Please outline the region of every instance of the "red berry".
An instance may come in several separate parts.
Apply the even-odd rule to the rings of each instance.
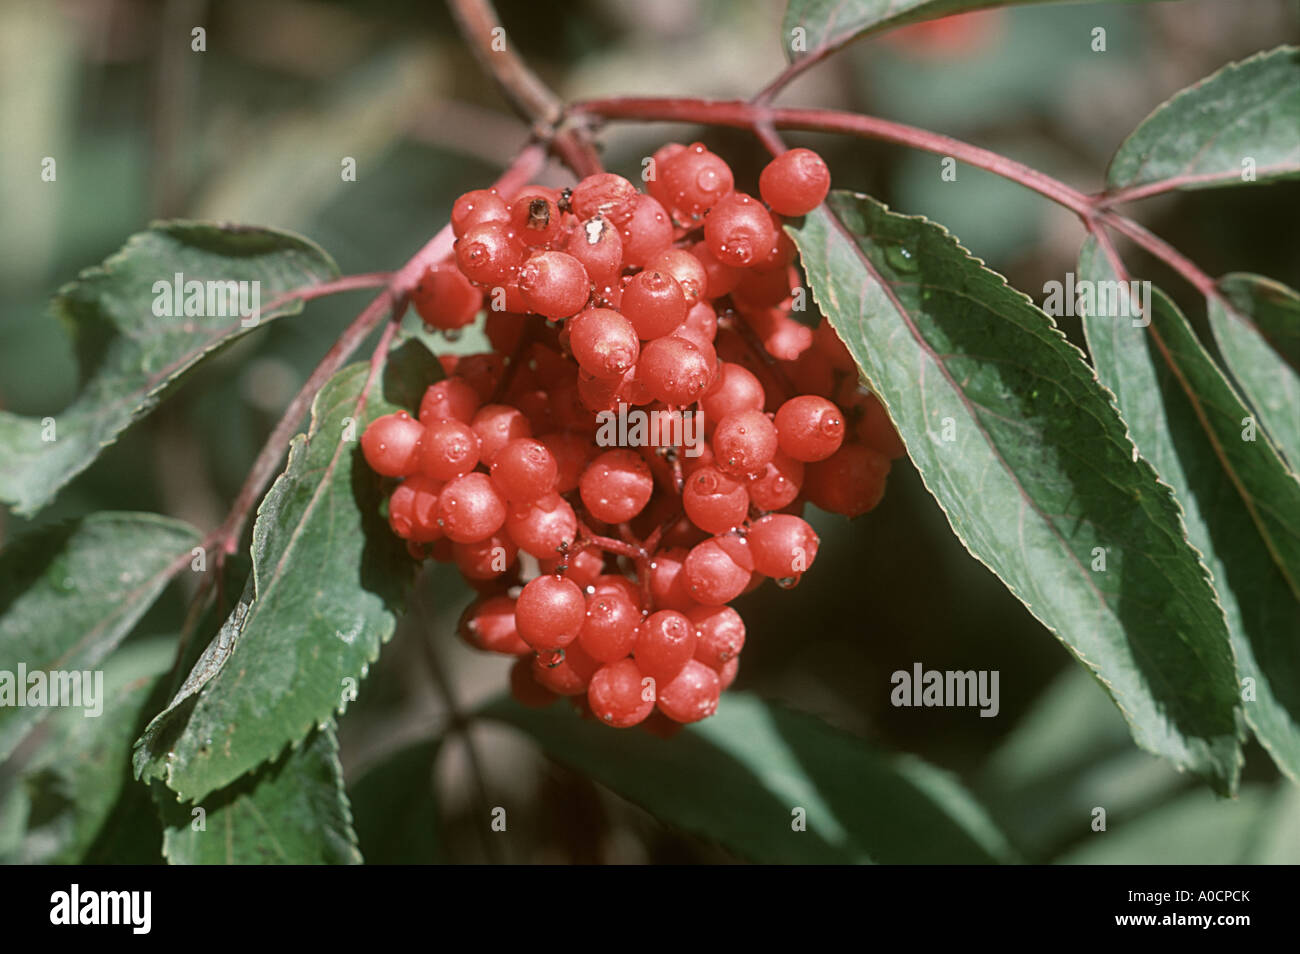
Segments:
[[[683,571],[687,591],[696,603],[715,606],[725,604],[740,595],[749,583],[754,567],[753,557],[745,540],[737,535],[730,534],[711,538],[693,547],[683,563]]]
[[[502,531],[481,540],[470,543],[455,543],[453,547],[453,556],[460,571],[467,580],[490,580],[501,576],[513,566],[517,557],[519,547]]]
[[[674,217],[684,224],[689,224],[699,219],[732,190],[734,183],[732,171],[726,162],[697,142],[667,159],[658,171],[662,200]]]
[[[622,242],[616,226],[607,218],[597,217],[582,222],[571,234],[565,245],[565,251],[584,265],[590,281],[598,291],[604,286],[616,283],[622,268],[623,255]]]
[[[683,564],[689,552],[681,546],[659,550],[650,560],[648,587],[653,604],[659,608],[684,611],[697,604],[686,587],[686,580],[683,570]]]
[[[640,670],[660,684],[666,683],[675,677],[694,655],[697,641],[695,627],[683,613],[672,610],[660,610],[647,618],[641,626],[636,636],[634,655]]]
[[[639,269],[645,267],[648,261],[669,247],[673,239],[673,226],[663,206],[653,197],[643,194],[637,196],[633,201],[631,214],[621,226],[621,235],[624,267]]]
[[[555,200],[546,189],[539,187],[527,187],[512,200],[508,207],[510,223],[522,243],[531,248],[548,247],[563,234],[563,217]]]
[[[504,373],[504,359],[499,355],[491,353],[463,355],[456,362],[455,373],[473,387],[481,401],[487,401],[495,392]]]
[[[760,174],[760,195],[773,211],[781,215],[794,217],[805,215],[823,202],[830,188],[830,174],[825,162],[816,152],[803,148],[797,148],[788,151],[770,161]]]
[[[572,190],[569,201],[572,211],[581,219],[588,219],[598,216],[606,217],[616,225],[622,225],[632,216],[639,193],[635,186],[625,178],[612,173],[598,173],[582,179]]]
[[[585,269],[580,261],[571,255],[557,251],[539,251],[530,256],[520,269],[518,283],[528,310],[552,320],[564,318],[576,313],[585,306],[590,294],[590,283]]]
[[[596,452],[595,446],[590,439],[577,433],[560,431],[541,435],[540,440],[551,452],[557,463],[558,473],[556,491],[561,494],[568,493],[577,488],[586,463]]]
[[[762,411],[766,400],[763,386],[757,377],[741,365],[723,360],[719,365],[719,373],[716,381],[700,400],[700,407],[706,415],[706,420],[715,424],[731,414],[746,410]]]
[[[469,473],[448,482],[440,492],[437,509],[437,522],[449,539],[460,544],[479,541],[494,534],[503,526],[506,516],[505,502],[485,474]]]
[[[531,436],[531,428],[527,420],[517,408],[499,404],[489,404],[480,408],[473,417],[471,426],[481,440],[480,460],[490,465],[498,452],[513,440]]]
[[[517,600],[515,609],[516,623],[520,637],[539,652],[564,648],[576,639],[585,619],[586,601],[580,587],[571,580],[552,575],[537,576],[524,586]]]
[[[464,641],[477,649],[509,655],[532,655],[532,649],[518,637],[515,621],[515,600],[501,594],[479,598],[466,607],[459,621],[458,632]]]
[[[777,411],[774,421],[777,430],[780,449],[795,459],[806,462],[823,460],[835,453],[843,442],[845,431],[844,418],[838,407],[827,399],[814,395],[802,395],[786,401]]]
[[[566,323],[565,327],[569,334],[569,346],[580,367],[589,374],[599,379],[619,379],[636,364],[640,351],[637,333],[630,321],[618,312],[602,308],[592,308],[582,312]]]
[[[399,477],[411,475],[419,469],[424,427],[403,410],[374,419],[364,431],[360,441],[363,455],[371,469],[384,476]]]
[[[455,243],[455,254],[458,267],[467,278],[482,285],[502,285],[514,280],[524,257],[524,249],[513,229],[505,222],[491,221],[475,225],[467,230]]]
[[[570,643],[567,647],[553,651],[539,652],[534,658],[532,664],[532,675],[537,682],[548,690],[557,694],[571,697],[584,695],[595,672],[599,669],[601,664],[587,656],[576,643]]]
[[[668,335],[649,342],[644,346],[637,367],[637,377],[653,398],[669,405],[684,406],[695,402],[712,382],[715,364],[710,362],[710,356],[694,342],[678,335]]]
[[[670,683],[658,688],[656,704],[660,712],[676,722],[683,723],[696,722],[713,715],[716,710],[721,691],[719,675],[708,666],[696,660],[690,660]]]
[[[647,261],[644,267],[646,271],[655,271],[672,276],[681,288],[687,307],[691,308],[703,299],[708,287],[708,274],[699,259],[689,251],[679,248],[666,248]]]
[[[766,414],[757,410],[742,410],[730,413],[719,421],[714,431],[712,442],[717,467],[724,472],[735,475],[746,475],[760,473],[773,458],[778,448],[778,436],[776,428]]]
[[[721,667],[716,670],[719,676],[719,685],[720,691],[725,691],[731,687],[737,677],[740,662],[740,658],[736,656],[724,663]]]
[[[482,306],[482,292],[471,283],[458,269],[450,265],[430,265],[420,278],[410,296],[411,303],[426,325],[432,328],[444,330],[454,330],[472,323]]]
[[[431,385],[426,391],[419,408],[419,420],[426,425],[439,420],[454,419],[469,424],[481,403],[478,392],[467,382],[459,377],[450,377]]]
[[[645,270],[634,276],[623,291],[620,307],[623,315],[631,322],[640,338],[645,340],[655,339],[671,333],[685,320],[688,311],[684,291],[671,273]]]
[[[624,659],[603,665],[591,678],[587,698],[593,713],[600,721],[617,728],[625,728],[638,724],[647,718],[655,708],[655,697],[653,683],[644,676],[637,663],[630,659]]]
[[[530,503],[516,506],[509,511],[505,524],[507,531],[522,550],[539,559],[549,559],[573,543],[577,533],[577,518],[570,504],[557,493],[550,493],[538,498]]]
[[[455,237],[460,238],[469,229],[478,224],[495,221],[504,223],[509,221],[509,212],[506,202],[493,190],[473,190],[464,194],[454,203],[450,217],[450,223]]]
[[[579,634],[579,639],[583,648],[592,658],[605,662],[613,662],[624,658],[631,653],[636,642],[641,616],[639,608],[625,593],[615,590],[594,593],[588,598],[586,619]]]
[[[614,524],[629,521],[644,509],[654,491],[654,481],[648,466],[638,453],[626,449],[614,449],[601,454],[588,465],[580,480],[579,489],[584,506],[597,521]]]
[[[510,441],[495,454],[490,468],[492,480],[505,498],[513,504],[527,503],[554,491],[557,481],[558,468],[555,458],[542,442],[529,438],[515,438]]]
[[[697,527],[711,534],[721,534],[742,523],[748,515],[749,497],[745,485],[710,465],[694,470],[685,481],[682,496],[682,503],[687,515]]]
[[[752,523],[747,534],[747,538],[757,572],[777,580],[779,585],[793,586],[811,565],[818,551],[819,538],[810,525],[800,517],[787,514],[769,514]]]
[[[892,459],[897,459],[906,455],[906,450],[883,405],[875,395],[868,395],[862,406],[862,415],[858,422],[856,433],[862,443]]]
[[[417,474],[402,481],[394,490],[389,499],[389,525],[400,538],[419,543],[429,543],[443,537],[443,532],[437,521],[437,505],[443,482],[426,476]]]
[[[646,191],[666,206],[670,204],[666,189],[663,183],[662,172],[671,158],[685,151],[687,147],[682,144],[674,142],[670,142],[662,146],[653,154],[652,159],[643,172],[643,178],[646,183]]]
[[[709,249],[720,262],[735,267],[744,267],[754,264],[767,256],[775,240],[775,231],[770,214],[759,201],[746,194],[732,192],[715,204],[705,221],[705,241]]]
[[[697,630],[695,658],[716,670],[720,670],[730,660],[738,656],[744,646],[746,631],[744,623],[739,613],[729,606],[700,606],[689,610],[687,615]]]
[[[814,346],[830,360],[835,370],[846,373],[855,372],[855,362],[850,352],[829,321],[823,318],[818,324],[814,332]],[[856,382],[856,373],[853,378]]]
[[[803,490],[809,500],[821,509],[851,517],[860,515],[874,508],[882,498],[891,461],[883,454],[859,444],[845,444],[834,454],[825,460],[808,465]]]
[[[780,510],[789,505],[798,497],[805,478],[805,465],[787,455],[778,449],[772,460],[767,464],[762,473],[749,478],[747,488],[750,499],[754,506],[763,511]]]
[[[425,427],[421,460],[421,471],[427,475],[445,481],[470,472],[478,464],[481,442],[477,434],[469,425],[454,419],[433,421]]]
[[[690,247],[691,254],[698,259],[705,270],[707,278],[706,289],[703,298],[716,299],[726,295],[735,289],[744,275],[744,270],[722,263],[712,252],[704,240]]]

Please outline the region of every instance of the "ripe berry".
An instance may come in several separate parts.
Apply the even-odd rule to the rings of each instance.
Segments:
[[[491,464],[496,454],[511,441],[519,438],[531,436],[531,429],[527,420],[517,408],[499,404],[489,404],[482,407],[475,413],[471,425],[481,440],[480,458],[484,463]]]
[[[455,543],[453,547],[453,557],[462,575],[469,581],[481,581],[495,579],[508,571],[515,563],[519,548],[503,529],[482,540],[470,543]]]
[[[586,601],[580,587],[571,580],[552,575],[537,576],[524,586],[517,600],[515,609],[516,623],[520,637],[539,652],[564,648],[576,639],[585,619]]]
[[[707,277],[706,290],[703,297],[710,299],[716,299],[726,295],[735,289],[744,276],[744,270],[722,263],[712,252],[704,240],[690,247],[690,252],[703,265]]]
[[[654,709],[655,699],[653,683],[647,684],[646,679],[637,663],[629,658],[604,664],[591,678],[587,698],[594,716],[606,724],[618,728],[626,728],[644,721]]]
[[[437,504],[444,482],[418,474],[401,481],[390,496],[388,505],[390,526],[399,537],[418,543],[433,542],[444,535],[437,522]]]
[[[450,265],[430,265],[417,283],[410,296],[411,303],[425,324],[431,328],[443,330],[455,330],[473,322],[482,305],[482,292],[471,283],[458,269]]]
[[[906,450],[883,405],[875,395],[868,395],[862,406],[862,415],[857,423],[856,433],[860,442],[892,459],[898,459],[905,455]]]
[[[589,588],[593,587],[598,579],[604,572],[604,557],[601,551],[593,547],[589,547],[572,554],[564,553],[548,559],[539,560],[539,565],[544,573],[558,573],[572,580],[590,594]]]
[[[805,476],[805,465],[789,456],[778,449],[772,460],[768,463],[761,474],[750,476],[747,486],[750,502],[761,511],[781,510],[792,503],[799,495]]]
[[[740,661],[738,656],[732,658],[726,662],[717,670],[719,678],[719,687],[720,691],[725,691],[731,687],[737,677]]]
[[[805,148],[797,148],[788,151],[770,161],[760,174],[760,195],[773,211],[781,215],[793,217],[805,215],[823,202],[830,188],[830,175],[826,164],[818,154]]]
[[[437,522],[449,539],[459,543],[469,543],[482,540],[500,530],[506,520],[506,507],[505,502],[485,474],[469,473],[448,482],[440,493],[437,508]]]
[[[505,522],[506,530],[522,550],[539,559],[549,559],[572,544],[577,535],[577,518],[570,504],[557,493],[549,493],[527,504],[517,505],[509,510]]]
[[[821,509],[851,517],[867,512],[876,506],[883,495],[891,461],[883,454],[859,444],[846,444],[825,460],[808,465],[803,490],[809,500]]]
[[[743,522],[748,514],[750,500],[744,484],[723,473],[713,466],[705,466],[694,471],[685,481],[682,496],[682,503],[687,515],[697,527],[711,534],[721,534]]]
[[[552,454],[556,461],[558,470],[556,492],[563,494],[568,493],[577,488],[587,460],[595,454],[595,446],[589,438],[573,432],[552,432],[541,436],[540,440]]]
[[[762,411],[766,400],[764,389],[757,377],[741,365],[726,360],[719,363],[719,373],[716,381],[700,400],[700,406],[709,422],[716,423],[731,414],[746,410]]]
[[[666,248],[645,263],[645,270],[670,275],[675,279],[682,290],[687,308],[691,308],[703,299],[708,286],[708,275],[703,265],[697,257],[685,249],[677,248]]]
[[[426,425],[439,420],[452,418],[469,424],[481,403],[478,393],[470,384],[460,377],[450,377],[429,386],[420,404],[419,415],[420,422]]]
[[[683,613],[672,610],[660,610],[647,618],[641,626],[636,636],[634,655],[640,670],[661,684],[672,680],[694,655],[697,641],[695,627]]]
[[[481,401],[487,401],[495,393],[504,373],[505,365],[502,356],[490,353],[481,353],[461,356],[456,361],[454,373],[473,387]]]
[[[690,224],[699,219],[732,190],[734,183],[732,171],[726,162],[697,142],[667,159],[658,171],[662,193],[660,197],[675,219],[684,224]]]
[[[527,187],[509,203],[509,222],[525,246],[532,248],[548,247],[563,234],[563,218],[555,200],[546,189],[539,187]]]
[[[654,481],[648,466],[638,453],[626,449],[614,449],[601,454],[588,465],[580,480],[579,489],[584,506],[596,520],[613,524],[631,520],[646,506],[654,490]]]
[[[566,323],[565,327],[569,334],[569,347],[581,368],[594,377],[604,379],[619,379],[635,365],[640,353],[640,346],[636,330],[628,319],[618,312],[602,308],[592,308],[582,312]]]
[[[507,443],[494,455],[490,470],[492,480],[507,501],[517,505],[527,503],[554,491],[557,481],[558,467],[554,457],[544,444],[531,438],[515,438]]]
[[[649,574],[648,587],[653,604],[660,608],[684,611],[697,604],[686,587],[686,579],[683,572],[683,564],[689,552],[681,546],[659,550],[653,557],[649,565]]]
[[[534,658],[532,664],[532,676],[540,685],[557,694],[571,697],[584,695],[594,674],[600,667],[600,663],[586,655],[576,643],[571,643],[566,647],[556,651],[539,652]]]
[[[832,402],[816,395],[802,395],[786,401],[778,410],[774,422],[777,429],[780,449],[795,459],[807,462],[824,460],[836,452],[844,441],[845,423],[842,413]]]
[[[744,623],[738,612],[729,606],[706,607],[702,606],[689,610],[687,615],[697,631],[695,658],[717,671],[729,661],[739,655],[744,646],[746,631]]]
[[[752,523],[747,534],[747,538],[757,572],[774,579],[782,586],[793,586],[811,565],[818,551],[819,538],[810,525],[800,517],[787,514],[769,514]]]
[[[598,173],[582,179],[572,190],[569,200],[570,208],[581,219],[588,219],[598,216],[606,217],[616,225],[622,226],[633,213],[639,193],[635,186],[625,178],[611,173]]]
[[[524,257],[524,248],[511,227],[505,222],[492,221],[478,224],[468,229],[455,243],[456,263],[464,275],[472,281],[488,286],[505,284],[514,280]]]
[[[777,429],[765,414],[757,410],[742,410],[730,413],[719,421],[714,431],[712,441],[717,467],[724,472],[735,475],[746,475],[760,473],[773,458],[778,448],[778,436]]]
[[[627,268],[644,268],[649,260],[668,248],[673,241],[673,226],[665,209],[657,200],[649,195],[639,194],[633,202],[631,214],[621,226],[620,234],[623,248],[623,265]]]
[[[591,592],[593,596],[598,596],[603,594],[616,593],[628,599],[637,609],[639,614],[641,610],[641,592],[634,582],[620,573],[602,574],[591,584]]]
[[[461,615],[457,631],[462,639],[470,645],[481,650],[511,655],[532,654],[532,649],[518,637],[515,621],[515,600],[503,595],[481,597],[469,604]]]
[[[637,368],[637,376],[653,398],[670,405],[681,406],[692,404],[712,383],[714,368],[705,352],[696,343],[677,335],[668,335],[649,342],[644,346]]]
[[[360,441],[363,455],[372,470],[384,476],[399,477],[414,474],[419,468],[424,427],[404,411],[398,411],[375,419],[364,431]]]
[[[639,337],[644,340],[655,339],[671,333],[686,319],[687,311],[685,295],[680,285],[671,273],[645,270],[634,275],[623,291],[620,307],[622,313],[634,327]]]
[[[828,320],[822,318],[814,331],[814,346],[830,360],[835,370],[846,373],[853,372],[855,368],[855,363],[851,354],[838,334]],[[853,380],[857,380],[856,373]]]
[[[605,662],[613,662],[624,658],[631,653],[636,642],[638,629],[641,619],[640,610],[624,592],[612,590],[593,594],[588,598],[586,619],[579,634],[579,639],[584,650],[595,659]]]
[[[705,241],[709,249],[721,263],[735,267],[745,267],[760,261],[768,255],[775,240],[775,231],[770,214],[759,201],[748,195],[734,192],[725,196],[713,207],[705,221]]]
[[[510,217],[506,202],[493,190],[473,190],[466,193],[456,200],[451,211],[450,222],[454,237],[459,238],[475,225],[488,222],[508,222]]]
[[[470,472],[478,464],[481,441],[477,434],[469,425],[453,419],[432,422],[426,426],[423,437],[423,448],[421,458],[421,471],[427,475],[445,481]]]
[[[565,251],[584,265],[590,281],[598,291],[604,286],[616,283],[622,268],[623,254],[622,242],[616,226],[607,218],[597,217],[582,222],[570,235],[565,245]]]
[[[528,310],[552,320],[564,318],[576,313],[585,306],[590,294],[590,282],[586,271],[581,262],[573,256],[560,251],[539,251],[530,256],[519,270],[518,285]]]
[[[677,723],[689,723],[699,721],[710,716],[716,711],[721,691],[719,675],[705,664],[696,660],[690,660],[672,681],[658,688],[656,704],[660,712]]]
[[[683,574],[687,591],[696,603],[707,605],[722,605],[739,596],[749,583],[754,567],[753,557],[745,540],[737,535],[728,534],[711,538],[693,547],[683,563]]]

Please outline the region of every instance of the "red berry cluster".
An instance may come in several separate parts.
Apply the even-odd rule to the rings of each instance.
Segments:
[[[448,331],[472,322],[485,305],[489,353],[441,359],[448,376],[428,388],[415,420],[402,411],[375,420],[361,437],[364,457],[378,474],[400,479],[388,501],[388,523],[416,555],[454,563],[480,594],[462,616],[461,636],[480,649],[518,656],[511,683],[519,700],[538,705],[566,695],[607,725],[665,727],[708,717],[736,675],[746,627],[729,602],[769,578],[792,587],[815,559],[820,539],[801,515],[805,502],[854,517],[880,502],[890,462],[904,451],[879,401],[859,387],[854,361],[824,319],[815,331],[791,317],[806,301],[780,216],[803,216],[822,202],[830,185],[825,162],[806,148],[776,157],[761,173],[760,200],[736,190],[729,165],[703,146],[671,143],[654,154],[645,194],[619,175],[597,173],[562,191],[531,185],[509,199],[489,190],[469,191],[452,208],[455,261],[429,268],[411,298],[427,326]],[[643,447],[599,446],[601,420],[630,408],[655,413]],[[695,443],[686,444],[687,418],[700,425]]]

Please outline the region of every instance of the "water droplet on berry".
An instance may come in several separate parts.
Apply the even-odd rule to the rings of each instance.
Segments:
[[[774,580],[777,586],[783,589],[789,589],[794,587],[798,581],[796,577],[784,577]]]

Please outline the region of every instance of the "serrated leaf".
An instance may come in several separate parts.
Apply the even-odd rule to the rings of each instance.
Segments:
[[[1112,403],[1079,353],[1046,314],[962,249],[950,234],[927,220],[896,214],[868,197],[834,191],[825,206],[790,231],[799,248],[813,294],[888,409],[926,486],[940,504],[958,538],[1104,683],[1127,719],[1137,743],[1208,779],[1222,791],[1232,791],[1239,775],[1241,722],[1235,673],[1223,616],[1196,553],[1188,546],[1173,495],[1138,456]]]
[[[783,21],[783,40],[789,59],[796,60],[812,55],[822,55],[835,50],[860,37],[895,27],[972,11],[1004,6],[1067,2],[1067,0],[789,0]],[[803,29],[801,49],[795,48],[791,43],[797,29]],[[1106,0],[1115,3],[1137,3],[1151,0]]]
[[[1147,117],[1117,150],[1108,167],[1107,184],[1112,191],[1140,189],[1147,187],[1190,189],[1266,182],[1300,175],[1300,48],[1283,46],[1230,65],[1176,94]]]
[[[625,732],[578,718],[567,706],[528,710],[507,699],[489,706],[482,714],[508,723],[527,733],[553,758],[591,776],[665,822],[716,841],[748,860],[776,863],[994,863],[1014,860],[1003,838],[982,808],[952,776],[914,757],[879,753],[866,743],[811,716],[768,703],[746,693],[726,693],[714,717],[687,727],[667,741],[639,731]],[[807,830],[795,831],[796,809],[802,809]]]
[[[1232,311],[1218,298],[1209,299],[1209,315],[1212,332],[1227,365],[1256,412],[1264,429],[1278,445],[1293,473],[1300,473],[1300,376],[1295,369],[1300,368],[1300,295],[1286,286],[1261,276],[1237,273],[1225,276],[1217,282]],[[1254,325],[1239,318],[1246,315]]]
[[[341,370],[315,397],[309,434],[293,439],[285,472],[272,487],[260,507],[253,533],[253,573],[242,599],[170,705],[150,725],[137,745],[135,766],[142,778],[160,778],[186,800],[199,799],[274,757],[316,725],[342,711],[394,629],[412,571],[411,559],[380,517],[381,483],[365,464],[359,449],[359,436],[371,419],[396,409],[384,397],[385,390],[412,391],[378,379],[366,390],[370,366],[358,363]],[[423,363],[395,359],[389,370],[416,373]]]
[[[60,709],[53,715],[49,734],[34,757],[24,766],[20,780],[30,810],[21,857],[15,861],[26,864],[65,864],[82,862],[123,802],[128,788],[138,786],[131,776],[130,751],[152,692],[171,661],[176,642],[168,638],[128,644],[109,657],[100,674],[100,686],[92,685],[99,715],[89,715],[79,709]]]
[[[1139,451],[1176,492],[1189,538],[1211,572],[1225,616],[1240,676],[1253,690],[1242,703],[1246,719],[1281,769],[1294,780],[1300,777],[1300,607],[1251,514],[1268,510],[1274,492],[1280,505],[1288,491],[1275,489],[1289,481],[1281,462],[1263,440],[1251,443],[1240,440],[1241,424],[1230,389],[1172,301],[1156,288],[1151,294],[1150,324],[1094,312],[1082,315],[1085,333],[1100,380],[1113,392]],[[1091,238],[1080,253],[1079,281],[1116,283],[1119,276]],[[1248,506],[1242,494],[1269,493]],[[1230,429],[1214,423],[1228,413]],[[1194,388],[1194,402],[1183,388]]]
[[[350,787],[349,795],[361,852],[369,864],[431,864],[444,862],[438,805],[434,788],[433,767],[442,739],[434,739],[404,747],[370,768]]]
[[[157,795],[164,818],[164,856],[172,864],[359,864],[362,860],[352,828],[350,808],[344,789],[336,736],[332,724],[313,730],[309,737],[274,761],[193,805],[170,802],[170,793],[160,789]]]
[[[61,412],[29,417],[0,411],[0,499],[25,516],[41,509],[67,482],[91,464],[101,451],[157,403],[163,390],[206,355],[269,320],[302,310],[301,300],[271,306],[276,296],[336,277],[337,267],[321,249],[301,237],[276,230],[192,222],[163,222],[131,237],[121,251],[59,290],[52,311],[67,324],[73,339],[82,379],[80,394]],[[209,317],[158,317],[153,309],[157,300],[174,309],[174,296],[154,289],[157,282],[173,285],[178,274],[187,282],[257,282],[260,317],[246,328],[239,314],[216,294],[210,307],[204,292],[203,310],[214,313]],[[251,306],[253,285],[245,293]]]
[[[171,577],[191,560],[191,549],[200,542],[199,534],[185,523],[151,514],[105,512],[32,532],[0,551],[0,673],[10,674],[16,683],[20,665],[29,673],[54,670],[68,672],[90,669],[108,655],[157,598]],[[30,728],[52,710],[0,703],[0,762],[7,758]]]

